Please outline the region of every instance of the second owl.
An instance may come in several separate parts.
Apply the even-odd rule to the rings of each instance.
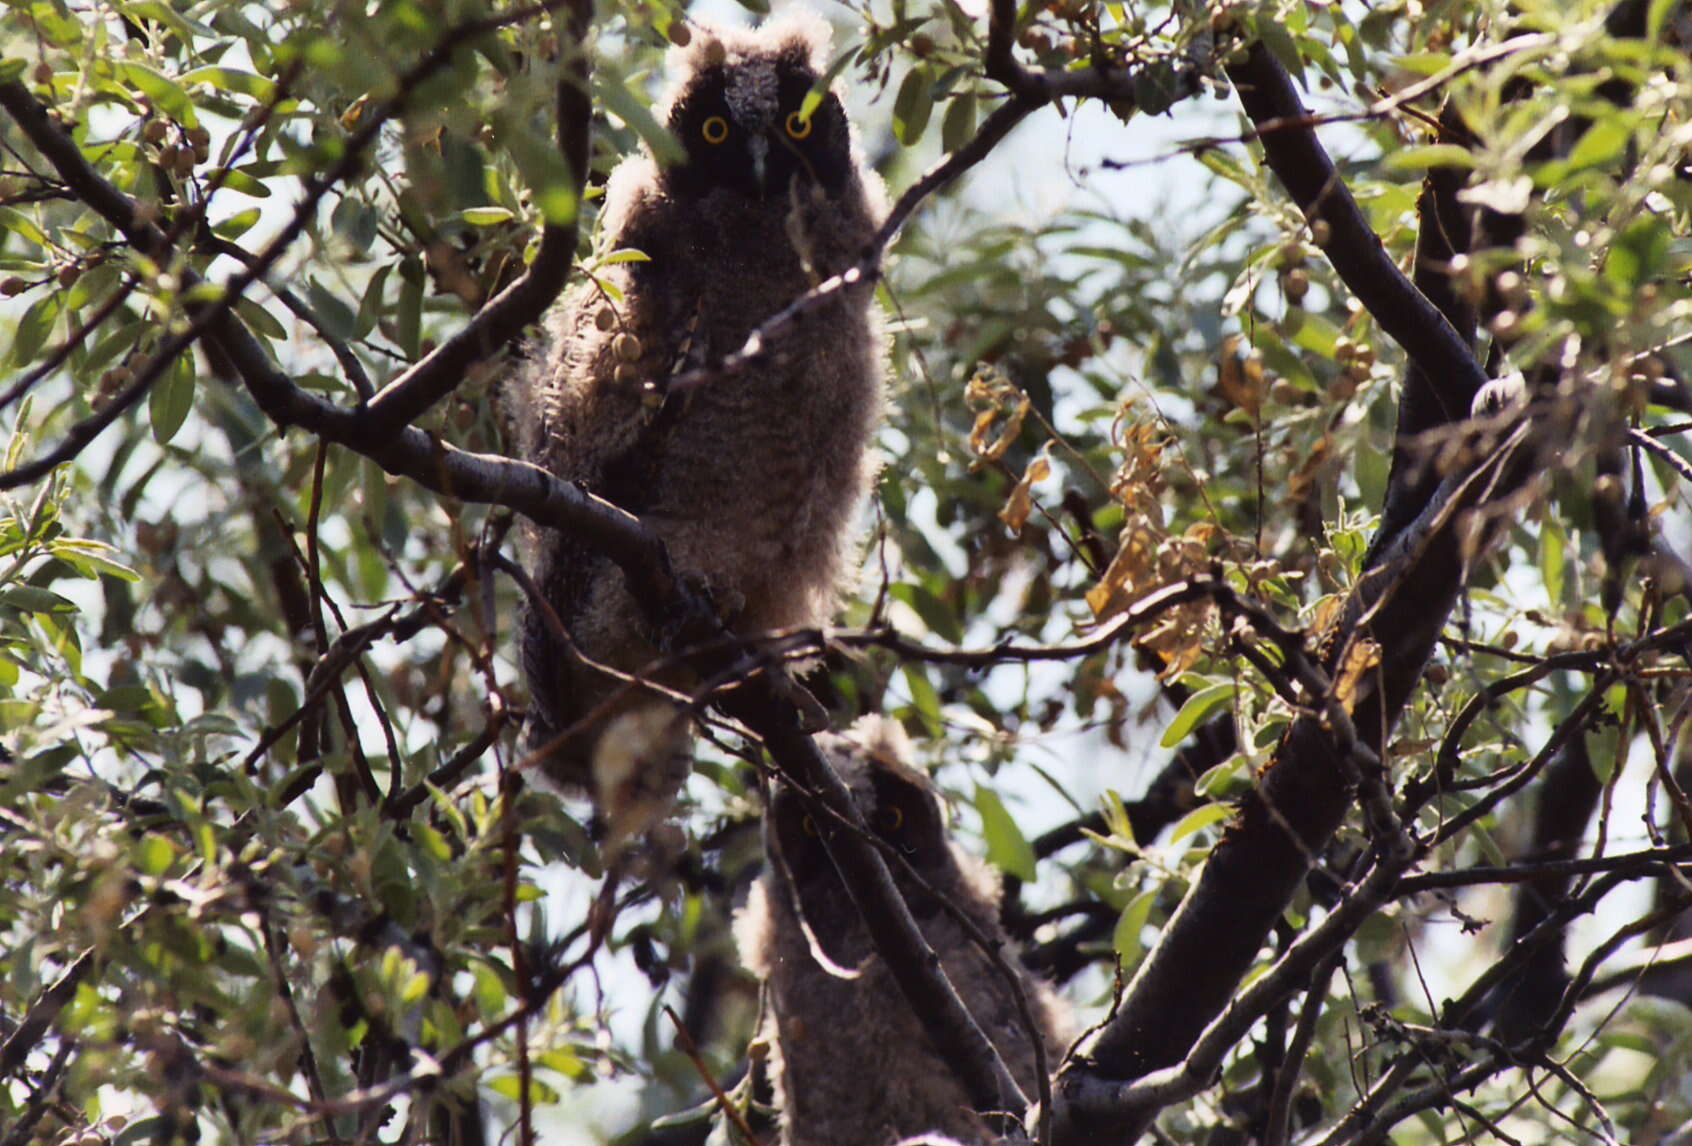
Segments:
[[[867,286],[841,292],[746,372],[667,396],[669,378],[740,349],[754,329],[821,281],[854,265],[869,247],[884,209],[880,182],[863,164],[839,97],[827,89],[807,115],[807,96],[818,89],[827,39],[820,23],[790,19],[755,32],[703,31],[680,60],[680,77],[660,117],[684,149],[683,161],[664,168],[648,153],[625,159],[608,180],[601,218],[601,248],[642,252],[644,260],[615,262],[566,294],[550,325],[548,341],[521,386],[526,457],[641,517],[664,541],[676,571],[706,592],[729,627],[743,635],[827,622],[848,576],[857,517],[876,470],[868,444],[882,409],[885,341]],[[594,792],[615,831],[636,831],[665,809],[688,769],[686,712],[674,702],[624,682],[659,657],[651,629],[612,562],[566,535],[537,530],[529,540],[530,570],[570,640],[532,608],[522,623],[520,657],[533,697],[525,747],[547,751],[543,767],[553,781]],[[690,675],[673,669],[651,675],[660,684],[686,690]]]
[[[838,829],[814,822],[802,801],[785,783],[777,783],[763,824],[768,866],[735,923],[743,960],[768,989],[767,1037],[781,1120],[781,1146],[891,1146],[914,1135],[941,1135],[969,1146],[988,1146],[1001,1140],[971,1108],[968,1096],[930,1040],[897,985],[824,848],[822,837]],[[906,863],[890,862],[894,882],[958,994],[1026,1094],[1036,1093],[1036,1042],[1044,1048],[1048,1070],[1058,1064],[1068,1031],[1068,1016],[1053,991],[1017,963],[1012,943],[998,920],[998,878],[980,861],[952,843],[934,784],[909,762],[909,745],[897,722],[870,715],[843,734],[818,737],[818,743],[850,789],[868,827]],[[943,897],[1003,954],[1032,1015],[1034,1030],[1024,1023],[1007,975],[972,940],[968,930],[941,902]]]

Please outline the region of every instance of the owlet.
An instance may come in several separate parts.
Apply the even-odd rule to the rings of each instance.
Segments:
[[[600,218],[602,251],[639,251],[643,257],[609,260],[563,298],[526,379],[525,452],[530,459],[635,514],[664,541],[676,572],[705,591],[731,630],[743,636],[828,622],[854,565],[855,524],[875,472],[869,440],[882,412],[886,340],[867,285],[838,292],[747,370],[674,395],[666,391],[671,377],[741,350],[754,330],[817,284],[855,265],[869,248],[886,206],[879,178],[865,165],[838,95],[820,85],[828,37],[820,21],[788,18],[755,31],[702,30],[676,61],[679,78],[658,116],[681,146],[682,159],[665,167],[649,152],[628,157],[609,176]],[[659,647],[618,566],[568,535],[536,529],[529,539],[530,572],[570,638],[568,642],[532,607],[521,623],[520,659],[533,697],[525,747],[545,751],[544,770],[556,783],[593,792],[614,833],[637,831],[666,809],[688,769],[688,712],[673,699],[625,680],[631,674],[683,692],[698,682],[674,664],[655,670]]]
[[[743,961],[766,985],[776,1097],[781,1110],[782,1146],[884,1146],[919,1134],[943,1135],[976,1146],[1000,1140],[971,1109],[967,1094],[933,1048],[882,960],[822,845],[821,834],[835,829],[814,822],[792,791],[778,784],[765,818],[766,869],[735,924]],[[1049,987],[1022,969],[998,918],[999,886],[992,870],[950,841],[940,800],[928,778],[908,763],[908,745],[897,723],[867,716],[841,736],[819,737],[819,744],[850,789],[870,829],[903,855],[928,888],[911,879],[902,865],[889,862],[896,884],[956,990],[1023,1090],[1032,1097],[1036,1087],[1035,1041],[1044,1043],[1049,1070],[1056,1068],[1067,1032],[1067,1016]],[[945,898],[1001,949],[1028,1000],[1037,1031],[1022,1022],[1008,981],[940,903]]]

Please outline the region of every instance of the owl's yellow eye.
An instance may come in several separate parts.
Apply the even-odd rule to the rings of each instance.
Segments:
[[[720,116],[711,116],[704,121],[701,129],[701,133],[706,142],[715,145],[723,143],[729,135],[729,126],[726,120]]]
[[[813,818],[807,815],[802,819],[802,829],[805,835],[812,837],[816,837],[820,835],[818,828]]]
[[[795,140],[803,140],[811,134],[813,124],[810,119],[802,116],[799,112],[793,112],[787,118],[785,126],[788,135]]]
[[[896,832],[902,828],[904,821],[904,814],[901,808],[894,806],[889,806],[881,811],[881,819],[885,830]]]

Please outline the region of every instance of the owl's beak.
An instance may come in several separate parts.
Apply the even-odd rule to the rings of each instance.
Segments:
[[[752,136],[748,142],[748,148],[751,156],[753,175],[761,197],[765,189],[766,170],[769,146],[767,138],[761,134]]]

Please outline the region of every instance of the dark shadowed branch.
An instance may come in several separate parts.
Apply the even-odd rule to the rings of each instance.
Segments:
[[[593,6],[575,0],[551,0],[546,9],[566,8],[567,60],[564,79],[557,86],[558,145],[572,182],[572,213],[568,222],[546,222],[537,254],[525,274],[493,298],[462,329],[390,383],[365,405],[359,416],[359,432],[379,440],[394,435],[455,388],[472,365],[492,357],[543,315],[564,285],[575,256],[581,202],[591,158],[590,129],[592,110],[588,78],[587,39]]]
[[[1266,161],[1311,224],[1326,223],[1326,229],[1316,231],[1319,243],[1338,275],[1374,319],[1405,351],[1409,360],[1440,393],[1436,401],[1449,417],[1466,417],[1470,402],[1488,380],[1466,337],[1456,329],[1446,314],[1399,269],[1385,250],[1321,144],[1287,72],[1262,43],[1248,47],[1244,61],[1228,65],[1228,74],[1264,148]],[[1423,217],[1424,233],[1432,219]]]
[[[1376,649],[1377,666],[1362,673],[1337,716],[1335,692],[1294,722],[1194,885],[1133,980],[1115,1017],[1093,1036],[1060,1078],[1060,1142],[1137,1139],[1162,1105],[1207,1084],[1241,1023],[1247,1027],[1275,1002],[1275,989],[1260,980],[1248,994],[1254,1007],[1235,998],[1236,986],[1307,869],[1350,810],[1355,792],[1373,790],[1371,822],[1378,854],[1362,903],[1389,892],[1417,850],[1399,819],[1383,808],[1382,778],[1345,761],[1376,759],[1458,595],[1482,533],[1469,512],[1515,493],[1532,470],[1538,449],[1522,424],[1466,474],[1447,476],[1421,511],[1379,549],[1380,562],[1360,584],[1321,649],[1322,671],[1333,679],[1355,650]],[[1260,44],[1229,72],[1266,149],[1269,163],[1312,223],[1320,221],[1322,246],[1348,286],[1428,377],[1457,380],[1477,393],[1486,380],[1467,343],[1437,306],[1393,265],[1319,144],[1285,72]],[[1327,947],[1308,934],[1277,967],[1282,992],[1304,982],[1347,931],[1339,910],[1321,928]]]
[[[561,6],[564,0],[550,0],[545,4],[463,23],[447,30],[429,53],[396,79],[395,94],[363,114],[335,163],[306,180],[304,191],[287,220],[265,247],[215,292],[215,301],[190,301],[186,308],[192,320],[187,329],[171,333],[136,371],[136,377],[103,408],[72,427],[62,442],[43,456],[0,475],[0,490],[29,484],[75,456],[143,395],[179,355],[204,336],[226,353],[225,341],[249,341],[247,357],[264,356],[256,341],[231,315],[246,290],[270,272],[314,219],[318,203],[357,171],[385,126],[404,111],[413,91],[450,63],[464,42]],[[170,250],[169,235],[137,209],[135,201],[97,173],[78,146],[20,81],[0,82],[0,104],[58,173],[68,188],[144,254],[165,262]],[[537,316],[557,290],[535,305],[551,269],[513,284],[512,292],[535,277],[535,286],[519,292],[518,300],[494,311],[502,332],[523,303]],[[434,353],[460,370],[472,361],[466,346],[488,353],[499,348],[484,334],[468,334],[461,340],[450,340]],[[184,269],[182,285],[192,293],[202,280]],[[573,145],[587,137],[585,128],[574,134],[561,126],[561,135]],[[361,421],[351,432],[361,439],[369,435]],[[462,373],[444,370],[456,384]],[[275,379],[293,388],[274,368]],[[520,327],[511,327],[505,337],[513,337]],[[585,164],[575,177],[585,179]]]

